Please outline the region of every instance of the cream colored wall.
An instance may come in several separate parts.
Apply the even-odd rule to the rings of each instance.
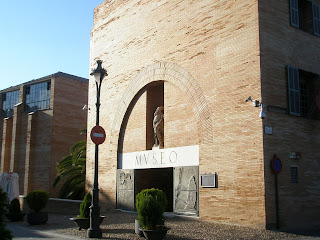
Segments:
[[[164,110],[165,108],[164,116],[165,120],[164,131],[164,138],[165,148],[170,148],[195,145],[200,145],[199,136],[197,122],[196,118],[194,114],[191,106],[188,102],[188,98],[181,90],[170,83],[166,82],[164,86]]]
[[[171,146],[200,143],[200,163],[199,172],[217,172],[220,186],[215,189],[200,188],[200,217],[204,219],[265,227],[264,176],[262,139],[262,122],[259,117],[259,109],[252,107],[250,103],[245,103],[245,99],[250,95],[255,99],[261,99],[260,76],[260,62],[258,24],[258,1],[212,1],[204,0],[188,2],[178,1],[131,0],[126,2],[120,1],[104,2],[95,9],[94,25],[91,35],[91,48],[90,67],[95,68],[95,59],[101,59],[109,74],[102,83],[101,114],[100,123],[107,131],[107,141],[100,146],[99,175],[99,188],[102,193],[101,198],[102,209],[115,208],[117,156],[117,145],[120,127],[126,109],[137,92],[149,82],[161,80],[165,81],[165,101],[168,115],[165,119],[167,139]],[[95,88],[93,79],[89,81],[89,101],[88,130],[95,126]],[[92,186],[93,174],[94,145],[89,138],[87,156],[87,184]],[[178,127],[186,125],[187,131],[184,135]],[[192,140],[189,136],[196,136]]]
[[[124,127],[123,146],[123,153],[131,152],[142,151],[146,150],[146,104],[147,102],[146,97],[146,93],[144,90],[141,95],[137,96],[137,100],[132,103],[132,111],[127,115],[128,121],[126,127]]]

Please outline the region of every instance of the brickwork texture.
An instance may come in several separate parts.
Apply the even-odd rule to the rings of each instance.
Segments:
[[[106,131],[107,139],[99,148],[99,185],[102,210],[114,209],[116,202],[116,173],[119,153],[146,150],[148,146],[147,132],[148,98],[147,88],[159,81],[163,81],[164,117],[164,148],[194,145],[200,145],[199,173],[217,172],[218,188],[199,188],[199,215],[201,219],[259,227],[272,227],[276,224],[274,176],[270,167],[270,162],[275,154],[283,160],[283,172],[279,175],[280,203],[280,226],[284,228],[294,228],[299,225],[305,228],[312,222],[319,226],[319,214],[312,213],[312,209],[319,208],[319,166],[319,151],[315,148],[319,140],[319,125],[315,121],[267,111],[267,118],[263,120],[259,118],[260,109],[245,101],[250,96],[268,105],[287,108],[286,64],[291,64],[319,74],[319,39],[290,26],[289,1],[260,1],[256,0],[220,1],[200,0],[196,1],[166,0],[135,0],[123,1],[104,1],[95,9],[91,40],[90,68],[96,68],[95,60],[101,59],[109,75],[102,82],[100,124]],[[89,85],[88,131],[95,125],[95,110],[96,94],[94,79],[90,78]],[[88,137],[87,158],[87,181],[89,189],[93,183],[94,145]],[[298,164],[302,175],[298,185],[291,185],[289,168],[293,164]],[[290,150],[303,152],[303,163],[291,161],[289,155]],[[264,125],[273,126],[274,135],[264,135]],[[305,208],[304,216],[298,220]]]

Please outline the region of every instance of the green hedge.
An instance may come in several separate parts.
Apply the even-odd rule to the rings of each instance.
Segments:
[[[25,197],[29,206],[29,208],[35,212],[39,212],[46,207],[49,197],[47,192],[40,190],[35,190],[31,192]]]
[[[138,213],[138,219],[142,228],[149,230],[150,229],[155,229],[157,225],[162,225],[164,224],[163,219],[163,214],[166,208],[167,204],[167,198],[163,191],[158,189],[153,188],[151,189],[145,189],[140,192],[136,197],[136,206]]]

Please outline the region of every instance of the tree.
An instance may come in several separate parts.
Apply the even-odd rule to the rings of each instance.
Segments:
[[[5,208],[8,204],[8,200],[7,193],[3,192],[1,186],[0,188],[0,238],[6,240],[10,240],[13,238],[11,233],[6,227],[6,222],[4,221],[5,213]]]
[[[85,187],[86,165],[86,140],[82,140],[77,142],[71,147],[69,155],[63,158],[59,163],[57,167],[58,175],[55,180],[53,186],[55,187],[62,180],[64,181],[59,192],[59,198],[76,199],[83,199],[85,192]]]

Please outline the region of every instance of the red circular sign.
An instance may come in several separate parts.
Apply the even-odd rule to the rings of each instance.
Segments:
[[[272,161],[272,169],[275,174],[279,174],[281,172],[282,168],[282,163],[280,159],[278,158],[274,158]]]
[[[96,144],[98,145],[102,144],[105,140],[106,136],[105,131],[101,126],[96,126],[92,128],[90,136],[92,141]]]

